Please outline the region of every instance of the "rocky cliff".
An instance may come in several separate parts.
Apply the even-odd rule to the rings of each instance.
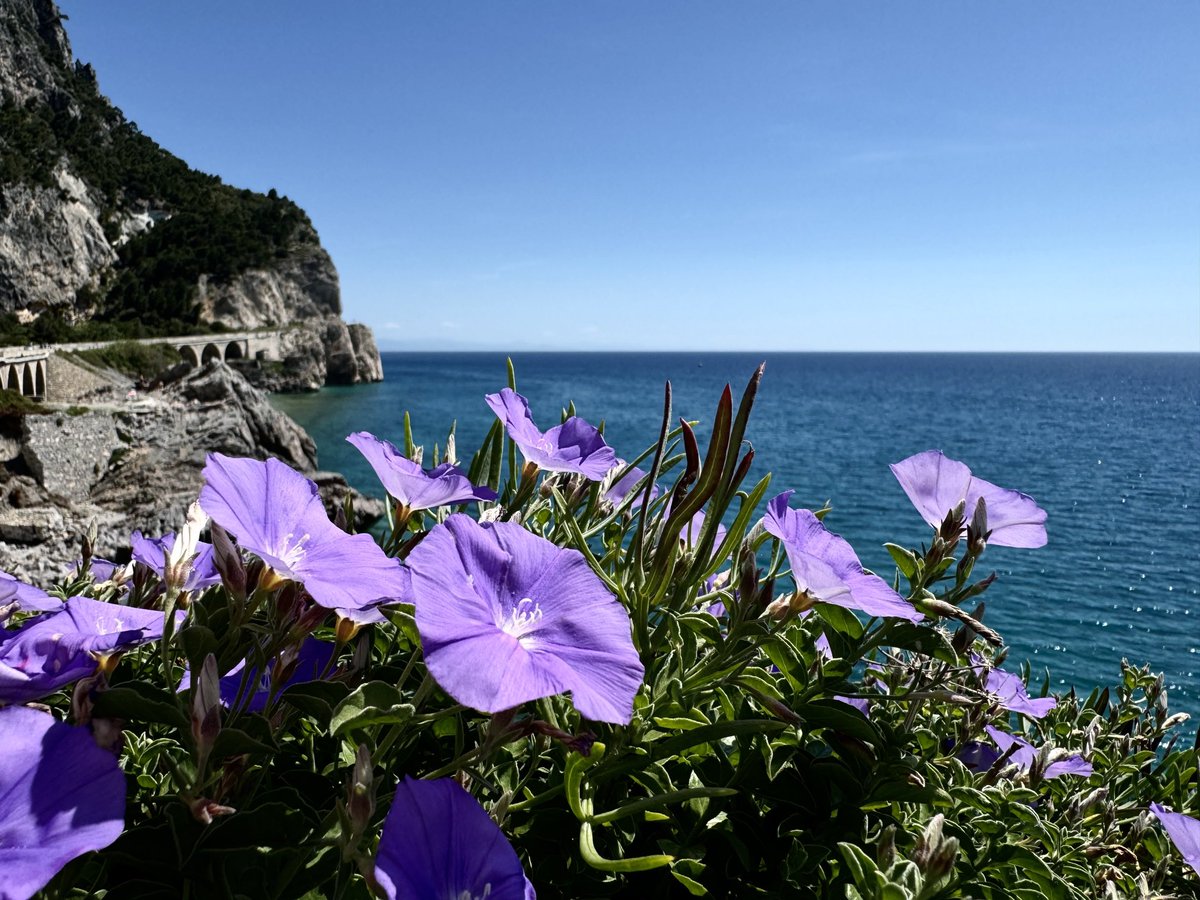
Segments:
[[[135,528],[156,536],[177,529],[202,486],[201,472],[207,453],[278,458],[316,481],[329,508],[336,511],[350,495],[360,529],[383,514],[382,502],[357,495],[339,475],[318,471],[314,443],[302,429],[268,403],[265,396],[223,363],[214,361],[199,370],[177,366],[154,391],[130,394],[120,382],[86,387],[74,405],[41,413],[0,413],[0,568],[45,585],[62,576],[64,562],[77,558],[80,536],[96,526],[98,556],[124,561],[129,556],[129,533]],[[58,360],[60,368],[76,365],[65,357]]]
[[[288,198],[236,189],[190,168],[146,136],[100,93],[93,68],[74,60],[61,15],[51,0],[4,0],[0,5],[0,345],[193,333],[215,329],[289,328],[291,344],[281,366],[243,374],[271,390],[291,390],[382,379],[379,357],[368,329],[342,322],[338,275],[306,214]]]

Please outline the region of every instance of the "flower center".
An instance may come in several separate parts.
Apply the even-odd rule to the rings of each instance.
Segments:
[[[297,539],[294,532],[286,535],[281,543],[280,552],[276,560],[287,570],[288,575],[294,574],[295,567],[305,558],[307,552],[304,546],[311,538],[311,534],[305,533]]]
[[[532,640],[531,633],[536,630],[537,624],[543,617],[543,612],[539,604],[533,598],[523,597],[510,610],[507,620],[499,624],[504,632],[516,638],[525,646],[529,646]]]
[[[491,894],[491,883],[485,883],[482,893],[476,894],[469,890],[464,890],[454,895],[450,900],[488,900]]]
[[[554,448],[548,439],[543,436],[536,441],[535,446],[539,450],[547,454],[554,454]]]

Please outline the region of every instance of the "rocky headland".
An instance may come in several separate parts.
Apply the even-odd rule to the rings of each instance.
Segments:
[[[178,528],[199,491],[206,452],[279,458],[317,481],[331,509],[340,508],[351,490],[339,475],[318,472],[314,442],[300,427],[272,407],[263,391],[293,391],[382,380],[380,356],[369,328],[343,321],[338,274],[306,213],[286,197],[237,189],[194,169],[153,142],[102,95],[92,66],[74,60],[60,12],[51,0],[5,0],[0,6],[0,358],[21,346],[50,345],[45,391],[35,404],[6,393],[0,403],[0,568],[45,584],[60,577],[78,551],[81,535],[95,528],[97,555],[127,559],[129,532],[136,528],[155,535]],[[66,352],[54,352],[55,344],[260,331],[277,334],[273,356],[166,366],[154,376],[129,377]],[[382,504],[354,494],[359,527],[381,515]]]

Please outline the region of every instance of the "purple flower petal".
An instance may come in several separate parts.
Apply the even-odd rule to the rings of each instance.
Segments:
[[[472,796],[450,778],[427,781],[407,778],[399,785],[385,821],[376,858],[375,877],[389,899],[404,900],[411,898],[487,898],[491,900],[536,900],[517,855],[495,823]]]
[[[702,510],[698,510],[687,525],[681,530],[680,538],[689,548],[699,541],[706,521],[706,515]],[[727,535],[727,528],[722,524],[718,523],[713,540],[713,552],[720,548]],[[668,508],[667,515],[670,512]]]
[[[645,484],[638,485],[647,477],[648,473],[636,466],[627,471],[621,478],[614,482],[605,494],[605,498],[615,506],[620,505],[632,489],[637,488],[639,495],[644,496]],[[660,490],[657,484],[651,486],[650,501],[655,500],[660,494]],[[617,465],[622,466],[626,465],[625,461],[618,459]],[[640,507],[642,500],[635,500],[633,505]]]
[[[971,770],[978,773],[987,772],[996,761],[1000,758],[1001,754],[994,745],[979,741],[967,741],[960,749],[957,755],[958,759]],[[953,746],[952,739],[948,745]]]
[[[930,450],[914,455],[889,467],[914,505],[931,526],[938,527],[948,513],[962,501],[965,505],[965,516],[969,520],[980,498],[985,500],[990,536],[987,543],[999,546],[1034,548],[1044,546],[1047,541],[1045,526],[1046,514],[1031,497],[1019,492],[1002,488],[972,475],[971,470],[963,463],[946,457],[940,450]]]
[[[1157,803],[1152,803],[1149,809],[1159,819],[1167,833],[1184,859],[1196,872],[1200,875],[1200,820],[1183,814],[1169,811]]]
[[[21,628],[10,632],[0,632],[0,702],[24,702],[45,696],[63,686],[93,673],[97,667],[97,656],[130,648],[162,638],[165,615],[160,610],[141,609],[79,597],[71,597],[61,611],[40,616],[23,624]],[[176,612],[176,622],[181,622],[187,613]]]
[[[1077,775],[1086,777],[1092,775],[1094,770],[1092,764],[1081,755],[1075,754],[1049,764],[1044,774],[1046,779],[1056,778],[1062,775]]]
[[[115,603],[107,603],[84,597],[70,597],[61,613],[37,620],[51,625],[65,635],[76,635],[78,647],[98,654],[116,652],[161,639],[164,630],[165,616],[161,610],[136,608]],[[186,616],[185,611],[176,611],[175,617],[177,627]]]
[[[252,665],[248,675],[244,673],[249,660],[242,660],[218,680],[221,705],[231,708],[241,700],[240,708],[252,712],[260,712],[265,709],[272,693],[272,669],[279,665],[287,674],[275,690],[276,696],[291,685],[320,679],[334,657],[336,649],[334,644],[307,637],[296,652],[279,656],[268,670],[262,671]],[[181,692],[191,687],[190,672],[185,671],[177,690]]]
[[[1020,677],[997,667],[992,667],[987,672],[985,687],[988,693],[994,695],[998,703],[1006,710],[1024,714],[1034,719],[1040,719],[1057,706],[1057,699],[1052,696],[1034,699],[1029,696],[1026,685]],[[976,653],[971,653],[970,658],[976,675],[981,675],[986,665],[985,660]]]
[[[92,557],[89,563],[89,571],[93,580],[97,584],[112,580],[117,573],[126,567],[112,561],[96,557]],[[71,578],[77,578],[82,567],[82,559],[77,559],[68,573]]]
[[[992,726],[986,726],[985,730],[997,745],[1001,755],[1011,746],[1016,745],[1016,749],[1007,762],[1027,772],[1033,765],[1040,751],[1021,737],[1004,732]],[[1090,776],[1093,772],[1093,766],[1080,755],[1075,754],[1054,762],[1047,766],[1042,777],[1049,779],[1068,774]]]
[[[165,577],[165,555],[175,546],[176,534],[170,533],[156,539],[143,536],[140,531],[134,530],[130,539],[133,559],[154,571],[160,579]],[[216,567],[213,545],[203,542],[198,542],[196,552],[191,563],[191,571],[182,589],[190,592],[199,591],[221,582],[221,577]]]
[[[46,612],[60,610],[63,606],[63,601],[49,596],[45,591],[21,581],[6,572],[0,571],[0,610],[15,605],[16,610],[28,612]],[[6,620],[7,616],[0,611],[0,625]]]
[[[1007,733],[990,725],[985,727],[985,730],[995,743],[1002,754],[1008,750],[1010,746],[1016,745],[1017,748],[1009,758],[1008,762],[1023,770],[1028,770],[1036,759],[1037,751],[1029,742],[1018,736]]]
[[[348,535],[329,521],[314,483],[277,460],[236,459],[212,453],[202,473],[206,482],[200,496],[201,507],[217,524],[238,537],[240,544],[257,555],[283,577],[300,582],[318,604],[330,608],[360,608],[400,597],[406,586],[398,560],[388,558],[368,534]]]
[[[824,632],[816,637],[814,644],[815,648],[820,656],[825,659],[833,659],[833,652],[827,636]]]
[[[51,715],[28,707],[0,707],[0,825],[1,897],[24,900],[37,892],[72,859],[111,844],[124,829],[126,783],[113,754],[97,746],[89,730],[57,722]]]
[[[345,439],[361,452],[377,475],[388,494],[410,510],[422,510],[479,500],[495,500],[497,495],[491,488],[474,486],[458,468],[448,463],[427,470],[401,454],[394,445],[367,432],[356,432]]]
[[[440,685],[460,703],[489,713],[505,710],[534,699],[570,691],[574,705],[587,719],[625,724],[631,720],[633,700],[645,672],[632,644],[628,614],[575,550],[564,550],[511,522],[484,526],[459,513],[433,529],[408,556],[416,618],[428,668]]]
[[[607,445],[597,429],[582,419],[572,416],[562,424],[541,432],[534,423],[525,398],[508,387],[498,393],[485,396],[486,401],[495,414],[504,422],[508,435],[519,447],[526,460],[547,471],[577,473],[593,481],[600,481],[617,463],[615,452]]]
[[[866,698],[854,698],[838,695],[834,695],[833,699],[853,707],[869,718],[870,701]]]
[[[821,601],[865,612],[872,616],[898,617],[918,623],[924,616],[880,578],[864,571],[851,546],[838,535],[827,530],[812,511],[791,509],[787,505],[792,492],[787,491],[770,500],[764,522],[765,529],[783,543],[799,590],[807,592]]]

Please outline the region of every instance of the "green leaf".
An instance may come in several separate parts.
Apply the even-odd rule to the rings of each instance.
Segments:
[[[855,708],[841,701],[820,699],[797,707],[793,711],[812,728],[829,728],[875,745],[881,744],[881,737],[875,728],[865,716]]]
[[[884,545],[899,569],[907,578],[912,579],[916,573],[917,569],[917,557],[912,551],[892,543],[885,543]]]
[[[282,692],[282,699],[304,714],[313,718],[327,726],[334,711],[349,693],[349,687],[341,682],[318,681],[311,681],[292,685]]]
[[[914,651],[953,664],[958,663],[958,657],[944,633],[936,627],[911,623],[898,623],[888,632],[886,644],[894,648]]]
[[[263,753],[273,754],[279,751],[274,744],[263,741],[244,730],[236,728],[222,728],[213,745],[212,756],[215,760],[242,754]]]
[[[821,617],[825,621],[837,631],[848,636],[853,640],[857,640],[862,637],[863,627],[858,618],[850,611],[843,607],[827,603],[817,603],[814,608]]]
[[[672,868],[671,873],[693,896],[706,896],[708,893],[707,889],[702,884]]]
[[[838,842],[837,846],[846,862],[848,870],[857,886],[865,891],[867,896],[874,896],[877,883],[877,877],[880,873],[876,864],[860,847],[854,844],[843,842]]]
[[[330,723],[330,732],[337,734],[350,730],[386,724],[404,724],[416,713],[413,705],[403,702],[401,694],[394,685],[379,681],[373,681],[362,685],[340,702],[334,711]]]
[[[186,729],[190,726],[190,719],[181,708],[178,697],[172,693],[145,682],[135,681],[123,683],[97,695],[93,715],[98,718],[120,718],[135,722],[164,724]]]
[[[192,625],[179,632],[178,637],[191,670],[198,671],[202,665],[204,658],[210,653],[216,655],[219,651],[218,641],[213,631],[209,628],[197,625]]]

